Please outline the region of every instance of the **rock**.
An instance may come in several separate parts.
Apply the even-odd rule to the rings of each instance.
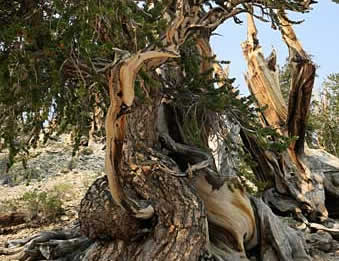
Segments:
[[[71,170],[75,167],[75,164],[73,158],[68,162],[67,167],[70,171]]]
[[[327,252],[331,251],[333,243],[332,245],[332,243],[333,239],[330,233],[320,230],[315,233],[310,234],[306,234],[306,242],[310,244],[309,248],[312,249],[317,249],[322,251]]]
[[[322,223],[325,227],[330,228],[334,228],[334,227],[336,223],[336,221],[330,218],[329,218]]]
[[[0,177],[0,185],[7,185],[12,186],[13,184],[13,180],[11,176],[9,175],[2,175],[4,176]]]
[[[317,254],[312,255],[313,260],[316,261],[329,261],[325,258],[327,257],[324,257],[320,254],[317,253]]]

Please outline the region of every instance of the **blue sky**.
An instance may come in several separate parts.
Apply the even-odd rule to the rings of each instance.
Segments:
[[[324,79],[331,73],[339,72],[339,4],[335,4],[330,0],[319,0],[318,4],[313,5],[313,9],[310,13],[294,15],[293,17],[306,20],[302,24],[293,26],[297,35],[307,53],[312,55],[315,63],[320,66],[317,70],[317,77],[314,88],[319,89]],[[240,89],[241,93],[246,94],[248,93],[243,75],[247,69],[240,45],[246,38],[247,24],[245,15],[239,17],[245,22],[241,25],[235,24],[231,18],[226,23],[219,27],[216,32],[222,36],[212,36],[212,47],[218,59],[231,61],[230,68],[230,77],[236,77],[235,85]],[[256,21],[258,32],[258,37],[264,52],[265,56],[269,55],[273,46],[277,49],[278,61],[282,66],[288,55],[288,50],[283,41],[279,31],[271,29],[270,24]]]

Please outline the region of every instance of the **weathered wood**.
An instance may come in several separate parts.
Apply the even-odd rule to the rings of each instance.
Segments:
[[[260,260],[263,261],[306,261],[312,259],[305,253],[305,243],[300,235],[298,235],[296,231],[281,222],[262,201],[255,198],[251,199],[256,210],[257,218],[258,229],[260,234]]]
[[[23,240],[15,240],[7,242],[6,246],[0,249],[0,254],[11,256],[12,260],[26,261],[29,260],[54,260],[60,258],[60,260],[83,260],[82,257],[86,252],[85,250],[91,245],[92,241],[85,237],[79,234],[78,226],[74,226],[73,228],[56,231],[45,231],[34,235]]]
[[[167,161],[163,158],[157,158],[159,154],[148,151],[146,155],[139,151],[137,161],[129,165],[124,164],[123,171],[129,172],[131,184],[127,187],[134,188],[140,196],[149,200],[154,208],[156,216],[152,220],[144,221],[132,217],[124,216],[124,210],[119,207],[111,200],[105,198],[104,194],[109,195],[106,178],[101,178],[97,180],[82,201],[80,214],[81,230],[91,238],[111,240],[92,248],[87,255],[88,260],[95,260],[99,256],[104,256],[110,260],[195,260],[207,250],[206,241],[207,221],[203,203],[188,184],[186,179],[177,178],[162,171],[159,165],[165,165]],[[118,211],[113,211],[118,207],[122,216],[118,216]],[[114,216],[108,214],[111,208]],[[104,205],[107,211],[103,213]],[[104,218],[102,214],[109,216]]]
[[[105,125],[106,133],[106,147],[105,170],[108,177],[111,193],[113,198],[118,205],[130,208],[131,212],[136,212],[138,210],[132,209],[131,204],[127,203],[129,200],[127,196],[122,189],[121,180],[119,180],[119,175],[120,171],[119,167],[122,157],[122,148],[124,140],[126,120],[125,115],[130,107],[132,106],[134,99],[134,82],[137,74],[141,66],[146,60],[153,59],[159,60],[160,59],[165,59],[172,57],[177,57],[177,55],[169,51],[147,51],[149,52],[139,53],[129,58],[115,66],[110,73],[109,80],[110,101],[111,101],[106,117]]]
[[[276,257],[287,257],[281,260],[308,260],[299,241],[297,236],[278,233],[286,227],[278,225],[269,209],[258,204],[253,208],[248,197],[237,180],[227,180],[217,172],[211,153],[172,136],[171,128],[176,127],[169,123],[163,112],[165,106],[161,95],[156,95],[157,90],[146,90],[149,100],[143,104],[136,104],[134,84],[138,72],[142,66],[147,69],[162,64],[169,58],[177,58],[177,51],[191,33],[198,28],[212,30],[227,17],[235,15],[239,10],[230,11],[212,8],[207,14],[200,13],[202,1],[176,1],[171,3],[175,8],[175,16],[166,33],[161,39],[163,45],[161,49],[152,45],[133,55],[124,57],[107,72],[111,103],[106,116],[106,148],[105,169],[107,178],[100,178],[91,186],[82,202],[79,214],[80,230],[84,237],[75,229],[72,237],[56,232],[40,234],[24,243],[19,243],[17,247],[25,245],[24,250],[19,252],[19,260],[27,259],[31,260],[44,258],[97,261],[106,260],[159,260],[163,261],[186,260],[247,260],[246,251],[259,246],[264,260],[272,260]],[[197,44],[202,55],[210,56],[210,48],[203,39]],[[266,220],[269,220],[270,238],[260,235],[257,231],[263,231]],[[207,61],[202,63],[201,71],[208,69],[211,65]],[[276,244],[271,248],[267,248],[269,239],[274,239]],[[208,133],[208,125],[203,141],[207,143]],[[288,237],[288,242],[280,245],[284,237]],[[283,115],[282,105],[277,117]]]
[[[248,86],[255,98],[259,107],[266,108],[262,114],[263,126],[275,128],[279,134],[293,139],[286,152],[278,153],[264,150],[258,146],[256,139],[242,131],[241,135],[245,146],[252,156],[259,164],[253,169],[258,178],[263,181],[271,181],[280,194],[287,195],[297,202],[293,204],[287,203],[291,200],[279,202],[273,197],[269,200],[272,206],[279,207],[282,212],[289,208],[293,209],[297,206],[312,220],[323,221],[327,219],[328,214],[325,203],[324,179],[326,181],[323,169],[315,171],[312,166],[322,159],[313,158],[313,162],[306,159],[305,145],[305,136],[306,122],[315,75],[315,66],[307,55],[289,23],[283,14],[279,14],[281,33],[289,49],[292,75],[290,97],[289,95],[288,111],[282,96],[279,81],[279,71],[275,63],[274,54],[268,59],[264,59],[257,37],[257,32],[254,22],[253,17],[249,15],[248,21],[248,40],[242,44],[243,50],[248,66],[248,71],[246,78]],[[332,194],[338,193],[330,183],[325,181]]]
[[[250,201],[240,183],[235,179],[226,181],[220,188],[213,188],[206,176],[199,176],[193,180],[193,184],[202,200],[204,201],[206,207],[209,227],[209,236],[212,249],[218,248],[215,254],[224,252],[221,257],[229,257],[230,252],[233,258],[246,259],[246,249],[250,249],[257,245],[257,236],[255,215],[252,208]]]
[[[13,212],[11,213],[0,213],[0,228],[18,225],[26,222],[25,219],[26,215],[23,213],[17,212]]]
[[[290,60],[292,76],[291,77],[291,88],[289,96],[287,121],[288,133],[290,137],[299,137],[291,144],[290,148],[298,154],[302,154],[304,150],[306,124],[313,88],[316,68],[309,57],[304,50],[300,42],[297,38],[291,25],[286,19],[286,14],[280,13],[278,17],[281,24],[280,27],[283,38],[289,49],[289,60]]]
[[[309,226],[314,229],[319,230],[325,231],[332,235],[332,237],[336,239],[337,240],[339,240],[339,225],[337,224],[333,225],[335,226],[331,228],[329,228],[323,225],[315,223],[310,223]]]
[[[0,228],[0,234],[4,235],[9,234],[14,234],[23,229],[28,228],[26,227],[31,227],[31,224],[23,223],[21,223],[21,224],[13,226],[11,226]]]
[[[274,128],[281,129],[285,122],[287,117],[287,110],[286,105],[280,90],[279,81],[279,71],[277,65],[273,64],[269,66],[262,53],[257,36],[257,30],[252,16],[248,14],[248,26],[247,41],[242,44],[243,52],[248,65],[248,72],[245,77],[249,89],[256,99],[261,108],[266,108],[263,113],[266,121]]]

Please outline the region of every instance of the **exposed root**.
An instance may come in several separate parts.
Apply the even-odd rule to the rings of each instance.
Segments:
[[[297,261],[309,261],[312,259],[305,253],[305,242],[303,241],[301,236],[297,234],[294,230],[283,223],[272,212],[261,200],[255,198],[251,198],[257,217],[257,224],[260,236],[259,240],[260,248],[260,261],[288,261],[292,260]]]
[[[11,256],[12,260],[26,261],[41,260],[41,259],[54,260],[60,258],[60,260],[82,260],[81,258],[84,254],[86,249],[91,245],[92,241],[86,237],[82,236],[79,232],[78,225],[70,229],[59,231],[50,231],[42,232],[22,240],[16,240],[8,241],[5,247],[0,248],[0,254]]]
[[[219,249],[219,254],[223,252],[225,257],[230,251],[233,255],[241,257],[242,256],[246,257],[246,248],[250,249],[256,245],[257,240],[255,216],[250,201],[239,183],[230,180],[217,189],[214,189],[203,175],[193,179],[193,184],[202,200],[204,201],[207,212],[209,227],[209,237],[214,250]]]

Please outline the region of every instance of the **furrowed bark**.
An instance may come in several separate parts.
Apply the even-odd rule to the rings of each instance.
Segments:
[[[105,239],[104,243],[94,245],[87,254],[87,260],[100,260],[104,257],[110,260],[195,260],[206,251],[206,233],[207,225],[203,202],[191,191],[186,180],[175,177],[161,170],[158,165],[161,160],[165,165],[165,159],[159,159],[157,154],[138,152],[138,161],[128,166],[124,166],[124,171],[129,171],[133,187],[143,197],[150,200],[157,216],[148,221],[141,221],[121,211],[115,211],[112,218],[110,214],[115,209],[120,209],[114,202],[104,198],[99,194],[109,194],[106,178],[97,179],[97,183],[82,202],[82,210],[81,214],[82,224],[82,231],[96,241]],[[91,200],[94,195],[95,200]],[[102,214],[97,215],[98,211]]]

